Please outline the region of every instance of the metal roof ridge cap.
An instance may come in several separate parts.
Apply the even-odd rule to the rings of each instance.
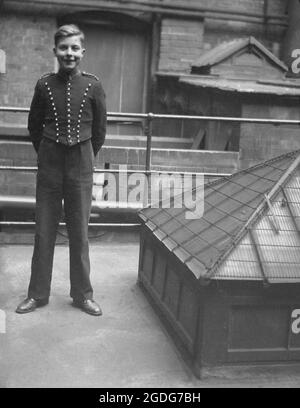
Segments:
[[[249,45],[249,38],[238,38],[230,41],[225,41],[212,48],[205,53],[200,57],[199,57],[197,61],[191,63],[191,67],[197,67],[198,61],[206,58],[216,50],[221,47],[227,44],[229,45],[227,50],[224,50],[224,55],[220,56],[217,56],[213,62],[206,62],[208,63],[201,65],[204,66],[210,66],[210,67],[220,63],[238,51],[245,47]]]
[[[232,239],[231,240],[228,245],[223,251],[212,266],[210,267],[205,275],[205,279],[211,279],[216,273],[218,269],[219,265],[224,259],[224,258],[229,256],[234,249],[243,238],[246,233],[248,232],[247,228],[244,228],[245,223],[241,228],[239,232],[237,233],[236,238]]]
[[[286,183],[288,179],[293,173],[297,168],[300,163],[300,153],[299,150],[295,158],[288,168],[286,169],[280,178],[277,182],[272,188],[270,192],[266,195],[265,200],[266,202],[268,198],[270,200],[271,200],[281,187]]]
[[[262,276],[263,281],[265,285],[269,285],[269,281],[264,267],[262,256],[262,254],[259,248],[259,244],[257,243],[256,236],[253,230],[249,229],[249,234],[250,240],[252,243],[254,247],[254,251],[256,255],[260,269],[260,272]]]
[[[209,186],[223,182],[228,180],[239,174],[246,173],[250,171],[248,170],[258,169],[256,168],[262,167],[268,164],[281,159],[297,153],[300,154],[300,149],[297,150],[285,153],[281,155],[262,162],[255,164],[257,165],[252,166],[249,168],[239,170],[235,172],[230,175],[223,177],[207,182],[205,186],[209,187]]]
[[[253,36],[250,36],[249,39],[249,44],[252,45],[256,46],[258,48],[266,55],[275,63],[285,70],[287,73],[288,69],[288,68],[285,63],[278,58],[270,51],[260,42]]]

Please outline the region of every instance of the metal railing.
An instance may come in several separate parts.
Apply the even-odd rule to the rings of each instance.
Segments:
[[[118,118],[118,122],[122,122],[122,118],[124,118],[124,122],[131,118],[145,120],[144,132],[146,137],[146,154],[145,169],[144,173],[148,174],[151,173],[151,158],[152,142],[153,130],[153,121],[157,119],[180,120],[214,121],[223,122],[240,123],[263,124],[268,124],[277,126],[284,125],[300,125],[300,120],[273,119],[265,118],[246,118],[214,116],[186,115],[177,115],[149,113],[134,113],[108,112],[107,115],[108,119],[108,123],[115,123],[114,118]],[[6,107],[0,106],[0,112],[28,113],[30,108],[10,107]],[[101,169],[101,172],[111,172],[111,169]],[[229,174],[217,174],[223,176]],[[0,167],[0,169],[5,170],[5,168]],[[19,140],[23,140],[20,136]]]
[[[180,120],[216,121],[221,122],[246,123],[255,124],[267,124],[276,126],[285,125],[300,125],[300,120],[268,119],[270,118],[248,118],[226,117],[217,116],[177,115],[146,113],[131,113],[109,112],[107,113],[108,123],[125,123],[131,118],[145,120],[144,133],[146,137],[146,153],[145,170],[126,170],[127,173],[142,173],[148,176],[154,173],[165,174],[169,174],[170,171],[151,170],[152,135],[153,137],[153,121],[157,119]],[[38,167],[30,166],[15,166],[1,165],[0,170],[21,171],[36,171]],[[201,174],[210,177],[223,177],[228,176],[231,174],[223,173],[203,173],[179,171],[172,172],[172,174],[185,174],[189,173],[194,175]],[[10,107],[0,107],[0,112],[28,113],[30,108]],[[15,225],[34,225],[34,223],[25,222],[0,221],[0,225],[12,226]],[[125,170],[109,169],[99,169],[95,168],[94,173],[120,173]],[[98,226],[107,225],[123,225],[121,224],[114,224],[92,223],[88,225]],[[24,140],[29,141],[28,137],[19,136],[18,140]],[[10,136],[5,136],[6,141]],[[113,119],[117,117],[117,121]],[[130,224],[134,226],[138,224]]]

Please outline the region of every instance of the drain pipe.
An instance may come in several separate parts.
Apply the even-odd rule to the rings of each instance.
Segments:
[[[300,77],[300,62],[298,65],[298,70],[296,65],[295,67],[296,60],[300,57],[300,4],[299,0],[288,0],[288,26],[285,37],[283,42],[282,51],[282,56],[283,60],[289,68],[289,76],[293,77],[298,78]]]
[[[116,213],[135,213],[139,210],[143,208],[143,204],[141,203],[128,202],[108,201],[103,200],[99,201],[93,200],[91,212],[94,213],[101,213],[105,212]],[[0,209],[16,209],[33,210],[35,209],[36,201],[34,197],[15,196],[7,195],[0,195]]]

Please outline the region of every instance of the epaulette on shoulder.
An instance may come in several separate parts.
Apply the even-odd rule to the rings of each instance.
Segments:
[[[90,77],[96,79],[98,81],[99,81],[99,77],[98,77],[95,75],[84,71],[83,70],[82,75]]]
[[[49,73],[45,73],[39,78],[42,79],[56,74],[54,73],[56,72],[47,72]]]

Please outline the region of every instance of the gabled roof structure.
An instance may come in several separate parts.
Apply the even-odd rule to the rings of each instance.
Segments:
[[[191,69],[190,74],[182,74],[179,78],[179,82],[182,84],[196,87],[216,89],[227,92],[234,92],[248,94],[254,94],[286,96],[296,97],[300,97],[300,85],[299,80],[291,79],[287,79],[288,68],[284,62],[279,59],[254,37],[250,36],[251,37],[235,39],[231,41],[224,42],[205,52],[195,61],[191,65]]]
[[[204,213],[201,218],[190,220],[185,217],[188,207],[176,208],[171,204],[171,208],[147,208],[138,213],[145,225],[199,280],[208,281],[214,279],[263,281],[267,283],[286,282],[300,282],[300,149],[267,161],[263,163],[208,184],[204,188]],[[172,197],[174,205],[176,197]],[[195,198],[197,191],[193,190]]]
[[[299,79],[291,78],[287,78],[288,68],[286,64],[278,58],[261,43],[251,36],[246,38],[240,38],[230,41],[224,42],[209,50],[204,52],[198,59],[191,64],[191,70],[189,74],[180,74],[172,72],[156,72],[159,77],[176,77],[181,84],[195,87],[215,89],[227,92],[231,92],[247,94],[276,95],[281,96],[300,97],[300,84]]]
[[[235,39],[231,41],[222,43],[213,48],[206,52],[195,61],[192,65],[192,73],[194,68],[216,65],[229,58],[235,54],[243,50],[253,50],[257,49],[270,61],[283,71],[286,72],[288,71],[288,67],[272,53],[261,43],[252,36],[251,37]]]

